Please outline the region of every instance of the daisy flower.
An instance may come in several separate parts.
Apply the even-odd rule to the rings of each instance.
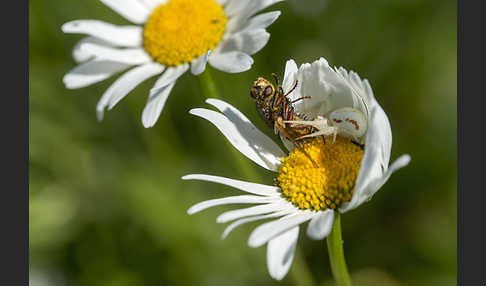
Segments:
[[[264,47],[271,36],[265,29],[281,15],[279,10],[256,15],[260,11],[282,0],[99,0],[135,25],[120,26],[97,20],[77,20],[66,23],[62,26],[62,32],[88,35],[75,45],[72,56],[79,65],[65,75],[63,81],[67,88],[74,89],[85,87],[104,80],[117,73],[126,71],[105,91],[97,106],[97,119],[102,120],[105,108],[111,109],[141,82],[156,75],[161,75],[150,92],[142,116],[142,122],[145,127],[152,127],[158,119],[165,103],[178,78],[190,69],[192,74],[199,75],[204,71],[207,63],[219,70],[230,73],[238,73],[250,69],[253,63],[252,55]]]
[[[229,204],[249,204],[253,206],[225,212],[216,219],[218,223],[233,222],[223,231],[222,238],[226,237],[236,227],[249,222],[271,219],[255,228],[248,239],[249,247],[257,247],[267,244],[267,266],[271,277],[278,280],[282,279],[290,269],[299,232],[299,225],[309,221],[306,233],[311,239],[322,240],[330,233],[336,213],[344,213],[357,207],[370,199],[390,177],[393,172],[407,165],[410,160],[410,155],[403,155],[389,166],[392,137],[390,124],[386,114],[375,99],[371,88],[367,80],[363,80],[354,72],[348,72],[343,68],[331,68],[325,59],[321,58],[311,64],[303,64],[299,69],[293,60],[287,61],[283,86],[284,91],[290,91],[298,79],[298,86],[289,96],[292,100],[307,96],[312,96],[294,104],[295,110],[298,114],[304,114],[312,118],[329,118],[333,111],[346,108],[363,113],[366,129],[359,138],[351,139],[342,127],[335,138],[318,136],[302,144],[302,148],[318,164],[316,168],[301,150],[287,144],[290,152],[285,152],[273,141],[254,126],[249,119],[234,107],[223,101],[215,99],[207,99],[207,103],[217,108],[221,112],[200,108],[192,109],[189,113],[203,118],[215,125],[238,151],[265,169],[276,172],[275,185],[267,185],[202,174],[193,174],[182,177],[185,180],[203,180],[231,186],[249,194],[221,198],[204,201],[193,206],[187,211],[190,215],[215,206]],[[362,141],[364,145],[356,143]]]

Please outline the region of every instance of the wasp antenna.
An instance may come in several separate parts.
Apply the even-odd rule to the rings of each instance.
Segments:
[[[279,79],[276,73],[273,73],[271,74],[274,79],[276,83],[277,88],[279,85]]]

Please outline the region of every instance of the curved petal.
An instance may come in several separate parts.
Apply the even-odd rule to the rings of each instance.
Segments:
[[[194,75],[198,75],[204,72],[207,63],[210,55],[211,54],[211,50],[208,51],[208,52],[201,56],[191,62],[191,71]]]
[[[308,63],[301,65],[292,83],[298,80],[298,84],[295,90],[289,94],[289,98],[293,100],[306,96],[310,96],[310,98],[296,102],[294,105],[296,112],[305,114],[314,119],[318,115],[324,116],[329,112],[338,108],[353,106],[354,100],[353,94],[348,84],[343,80],[342,76],[332,69],[323,57],[311,64]]]
[[[334,219],[334,211],[330,209],[319,213],[315,216],[312,219],[309,223],[307,229],[307,235],[312,239],[317,240],[321,240],[328,236],[331,231]]]
[[[226,15],[230,17],[235,16],[235,17],[248,18],[252,16],[262,10],[276,3],[283,1],[284,0],[252,0],[248,1],[238,0],[236,1],[230,1],[224,10]]]
[[[317,213],[310,211],[299,211],[297,214],[277,220],[266,223],[259,226],[251,233],[248,243],[250,247],[258,247],[262,245],[284,232],[296,226],[309,220],[314,217]]]
[[[274,212],[281,211],[288,208],[288,205],[284,199],[280,200],[282,201],[277,201],[272,203],[263,205],[259,205],[247,208],[239,209],[226,212],[218,216],[216,220],[219,223],[225,223],[236,219],[240,219],[246,217],[265,214]]]
[[[187,175],[182,177],[183,180],[200,180],[204,181],[213,182],[229,186],[252,194],[265,196],[276,197],[280,196],[278,187],[248,182],[216,176],[201,174],[193,174]]]
[[[296,75],[298,71],[298,69],[297,65],[293,59],[289,59],[286,63],[285,71],[283,80],[282,87],[285,93],[289,92],[294,86],[296,82]]]
[[[91,52],[90,50],[82,49],[82,45],[83,46],[87,44],[95,45],[103,47],[107,47],[114,48],[114,46],[110,43],[94,37],[89,36],[84,38],[77,42],[73,49],[72,55],[75,61],[78,63],[84,62],[94,58],[96,55]]]
[[[285,156],[285,154],[275,142],[263,134],[264,137],[260,139],[262,133],[256,128],[246,116],[233,106],[229,104],[224,101],[217,99],[210,99],[212,98],[206,100],[206,104],[207,103],[215,107],[225,115],[230,121],[235,122],[242,121],[249,125],[248,129],[259,131],[254,134],[249,132],[246,136],[250,136],[246,138],[255,138],[254,142],[260,141],[262,142],[257,144],[261,145],[265,145],[267,150],[271,151],[276,157],[280,158]],[[278,164],[277,169],[280,165],[280,160],[277,164]],[[240,123],[241,126],[245,123]]]
[[[217,48],[217,52],[222,54],[231,52],[232,51],[239,51],[244,53],[248,55],[253,55],[265,46],[270,38],[270,34],[263,29],[254,29],[252,30],[247,30],[243,31],[233,34],[227,39],[222,42]]]
[[[97,20],[75,20],[63,24],[61,28],[64,33],[84,34],[98,38],[117,46],[134,47],[141,47],[143,43],[143,36],[142,38],[143,31],[142,27],[136,26],[119,26]]]
[[[345,204],[338,210],[342,213],[346,212],[353,209],[357,207],[363,203],[370,200],[375,193],[385,184],[392,174],[399,169],[404,167],[408,165],[411,159],[411,157],[407,154],[401,156],[393,162],[384,174],[380,177],[374,179],[369,182],[363,189],[359,196],[354,196],[353,194],[353,199],[348,203]]]
[[[352,71],[348,72],[342,67],[338,68],[335,68],[336,71],[348,85],[353,95],[353,108],[357,109],[365,113],[368,118],[370,115],[370,106],[374,101],[373,94],[370,87],[368,82],[361,79],[358,74]]]
[[[226,6],[224,7],[224,11],[225,15],[229,18],[233,18],[236,17],[241,14],[241,13],[244,9],[246,5],[247,7],[253,0],[227,0],[226,2]]]
[[[265,29],[277,20],[281,13],[280,11],[272,11],[255,16],[251,18],[246,21],[241,21],[241,18],[237,17],[231,18],[227,21],[226,29],[229,33],[257,29]]]
[[[119,78],[107,89],[98,103],[97,107],[97,111],[98,119],[102,120],[105,107],[106,108],[111,109],[122,99],[131,91],[138,85],[145,80],[162,72],[164,68],[159,64],[153,63],[151,64],[143,65],[134,68],[124,74]]]
[[[237,73],[246,71],[250,69],[254,61],[250,56],[242,52],[238,51],[231,51],[233,52],[221,53],[212,53],[209,58],[209,63],[215,68],[225,72],[232,73]]]
[[[150,10],[141,3],[136,0],[99,0],[104,4],[123,17],[132,22],[137,24],[141,24],[145,23],[148,18],[150,14]]]
[[[232,230],[233,230],[237,227],[250,222],[267,219],[270,218],[275,218],[287,215],[291,215],[296,213],[297,211],[295,207],[291,206],[281,211],[259,216],[254,216],[247,218],[240,219],[230,224],[224,231],[222,235],[222,239],[226,238]]]
[[[288,272],[292,263],[295,251],[295,249],[299,233],[299,227],[297,226],[270,240],[267,246],[267,265],[269,273],[271,277],[277,280],[283,279]]]
[[[268,170],[277,171],[280,164],[280,158],[285,155],[276,144],[269,138],[255,127],[246,117],[242,117],[241,114],[235,113],[231,114],[231,117],[227,117],[217,112],[207,109],[198,108],[190,110],[190,113],[205,119],[209,121],[217,127],[230,142],[234,147],[248,158]]]
[[[144,49],[139,48],[121,49],[104,46],[91,43],[84,43],[78,47],[83,53],[94,56],[99,59],[112,61],[129,64],[136,65],[148,63],[152,62],[152,58],[146,53]]]
[[[81,64],[70,71],[63,77],[63,82],[68,89],[75,89],[85,87],[96,83],[104,80],[110,77],[116,73],[120,72],[130,67],[130,65],[115,62],[99,60],[93,60],[85,63]]]
[[[393,162],[389,167],[376,186],[373,186],[373,188],[368,188],[366,192],[363,192],[369,197],[373,196],[376,192],[378,190],[382,187],[394,172],[406,166],[410,163],[411,159],[410,155],[409,154],[405,154],[403,155],[402,155]]]
[[[154,87],[150,90],[150,94],[158,92],[161,89],[170,84],[174,82],[181,76],[189,69],[189,64],[186,63],[175,67],[171,67],[167,68],[167,69],[157,81],[154,85]]]
[[[216,199],[209,200],[198,203],[189,208],[187,212],[190,215],[194,214],[208,208],[221,205],[232,204],[247,204],[268,203],[276,199],[275,198],[258,196],[250,195],[242,195],[238,196],[233,196]]]
[[[151,92],[148,99],[143,111],[142,116],[142,122],[145,128],[149,128],[154,126],[160,116],[161,112],[170,93],[175,84],[175,80],[174,82],[164,87],[153,93]]]
[[[357,178],[355,188],[352,199],[349,203],[343,205],[341,209],[343,211],[347,211],[356,207],[367,199],[364,193],[368,185],[373,181],[381,178],[388,167],[392,143],[392,139],[391,128],[387,116],[381,107],[376,103],[371,106],[371,115],[369,119],[365,145],[365,150],[361,164],[359,174]]]

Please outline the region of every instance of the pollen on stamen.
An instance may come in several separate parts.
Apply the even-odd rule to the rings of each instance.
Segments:
[[[297,148],[286,157],[281,159],[282,162],[276,182],[285,198],[301,209],[319,210],[332,209],[337,209],[345,202],[350,201],[352,197],[356,180],[359,172],[361,162],[364,152],[362,148],[352,143],[350,139],[345,138],[338,136],[333,144],[333,138],[324,139],[321,137],[317,138],[310,142],[302,144],[303,148],[317,164],[317,169],[307,156]]]
[[[167,66],[176,66],[181,64],[190,62],[210,50],[214,49],[221,40],[225,30],[227,19],[224,13],[223,7],[214,0],[169,0],[168,2],[155,8],[146,23],[144,29],[144,48],[151,55],[154,60]]]

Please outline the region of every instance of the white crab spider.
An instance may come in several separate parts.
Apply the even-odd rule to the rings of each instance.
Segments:
[[[284,121],[284,123],[288,123],[314,126],[318,131],[301,137],[296,139],[308,138],[312,137],[333,135],[333,142],[338,134],[341,136],[351,138],[357,142],[361,142],[361,138],[365,135],[367,128],[367,120],[364,113],[354,108],[345,107],[337,109],[329,113],[326,118],[318,115],[313,121]]]

